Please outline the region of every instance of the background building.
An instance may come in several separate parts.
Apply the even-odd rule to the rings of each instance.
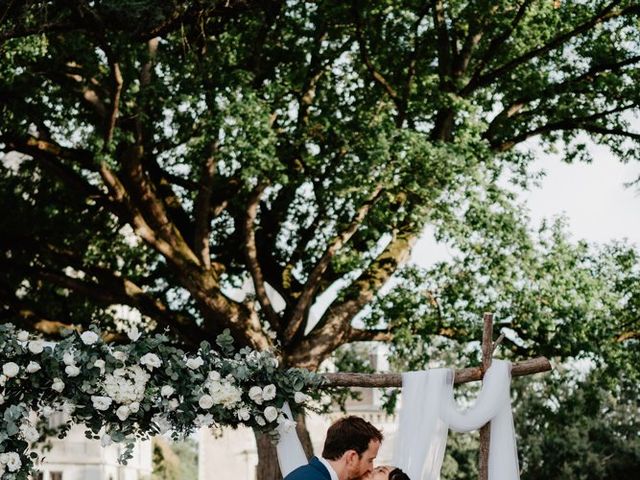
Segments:
[[[150,480],[152,471],[152,450],[150,441],[136,443],[133,453],[133,458],[125,465],[119,465],[118,457],[124,447],[115,444],[103,448],[98,440],[90,440],[85,437],[85,426],[77,425],[70,430],[65,438],[61,440],[55,437],[51,438],[48,442],[51,446],[50,450],[46,449],[42,454],[43,460],[39,468],[40,472],[34,480]]]

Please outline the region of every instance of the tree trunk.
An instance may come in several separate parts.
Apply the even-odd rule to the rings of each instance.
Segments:
[[[269,436],[257,433],[255,433],[258,456],[257,476],[256,477],[257,480],[282,480],[282,476],[279,467],[277,459],[276,449]],[[297,423],[296,428],[298,436],[302,443],[307,459],[313,455],[313,451],[310,436],[306,424],[304,415],[299,415],[296,419]]]
[[[267,435],[255,432],[258,457],[257,473],[256,480],[282,480],[282,476],[278,464],[275,445],[272,442],[271,438]]]

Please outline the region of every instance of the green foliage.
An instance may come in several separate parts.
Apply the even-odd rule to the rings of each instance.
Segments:
[[[531,388],[531,384],[521,386],[516,419],[522,463],[522,479],[558,479],[567,477],[592,480],[612,478],[627,479],[635,478],[640,461],[640,449],[637,383],[621,378],[618,388],[610,389],[603,387],[600,371],[587,373],[586,378],[576,380],[573,375],[555,375],[535,388]]]

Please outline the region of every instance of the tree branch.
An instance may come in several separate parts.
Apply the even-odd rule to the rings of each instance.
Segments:
[[[366,67],[374,80],[377,83],[384,89],[398,108],[400,105],[400,98],[395,90],[387,80],[380,72],[373,63],[369,56],[365,41],[363,35],[361,19],[356,4],[352,9],[354,17],[356,39],[358,43],[361,58],[363,63]]]
[[[347,339],[351,321],[363,307],[371,301],[379,290],[400,266],[406,262],[410,256],[411,249],[417,240],[419,233],[410,226],[405,230],[394,232],[394,236],[385,249],[353,283],[344,289],[344,295],[340,294],[341,301],[336,301],[331,305],[318,323],[308,335],[287,347],[288,356],[297,365],[312,369],[338,346],[345,343]]]
[[[473,87],[482,73],[487,63],[498,53],[500,49],[506,42],[515,30],[527,11],[533,0],[524,0],[520,6],[514,18],[507,29],[501,34],[494,37],[490,42],[483,55],[477,63],[472,76],[469,82],[461,92],[463,96],[471,92],[476,87]]]
[[[533,136],[549,133],[553,131],[572,130],[581,130],[593,133],[624,136],[636,140],[640,140],[640,134],[619,129],[608,128],[591,122],[605,117],[612,114],[622,112],[636,106],[631,104],[602,112],[595,113],[584,117],[579,117],[564,119],[546,124],[528,131],[521,133],[510,138],[499,142],[494,141],[490,142],[493,149],[497,151],[505,151],[509,150],[519,143]]]
[[[211,200],[216,168],[216,163],[214,155],[217,150],[217,144],[212,147],[212,155],[206,159],[202,167],[202,172],[200,177],[198,193],[194,205],[195,232],[194,239],[194,246],[196,254],[207,270],[211,267],[210,252],[210,242],[209,237],[211,230]]]
[[[256,244],[254,226],[261,195],[267,187],[267,183],[262,183],[255,188],[250,196],[245,218],[244,230],[245,236],[245,256],[247,264],[253,280],[255,292],[264,314],[272,329],[277,332],[280,328],[280,319],[275,311],[267,294],[261,267],[258,261],[258,256]]]
[[[23,271],[27,271],[36,278],[40,278],[58,286],[72,290],[77,293],[107,306],[118,304],[124,304],[137,309],[142,314],[151,318],[161,326],[169,328],[192,345],[197,345],[201,339],[202,333],[193,319],[181,313],[173,312],[162,302],[158,299],[153,297],[132,281],[124,277],[115,275],[113,271],[95,266],[85,266],[81,259],[69,252],[54,249],[61,258],[70,262],[74,269],[80,270],[98,280],[98,284],[63,274],[53,269],[28,265],[20,265],[16,266]],[[10,268],[15,264],[8,260],[0,260],[0,265]]]
[[[49,318],[40,311],[36,306],[24,299],[18,299],[10,287],[4,282],[0,282],[0,313],[5,310],[2,316],[6,316],[6,313],[10,313],[25,323],[19,326],[37,331],[48,336],[57,336],[65,329],[73,328],[73,325],[68,324],[55,320]]]
[[[312,301],[319,286],[320,280],[334,256],[353,235],[358,229],[373,206],[382,193],[382,185],[378,184],[369,197],[357,211],[353,219],[347,228],[336,237],[331,242],[311,272],[307,280],[291,316],[288,321],[284,336],[285,344],[291,341],[304,323],[305,318]]]
[[[484,137],[491,138],[492,133],[503,120],[513,118],[528,104],[534,101],[543,99],[547,101],[552,100],[557,96],[566,93],[579,93],[589,91],[585,88],[590,85],[602,74],[615,70],[640,62],[640,55],[636,55],[620,61],[608,62],[600,63],[577,77],[570,78],[562,82],[550,84],[545,88],[533,94],[524,95],[510,102],[491,122],[485,132]],[[583,83],[583,88],[579,88],[581,83]]]
[[[111,101],[111,110],[108,119],[104,139],[103,151],[107,151],[112,140],[118,114],[120,99],[123,83],[122,73],[121,72],[119,63],[110,59],[109,61],[112,74],[113,85],[113,89]]]
[[[434,23],[436,31],[438,56],[438,68],[441,86],[450,83],[450,76],[452,72],[451,49],[451,43],[446,22],[444,5],[442,0],[432,0],[433,10],[432,9]]]
[[[149,223],[157,233],[157,237],[162,239],[170,249],[162,254],[168,253],[167,258],[171,259],[182,268],[190,269],[199,266],[200,262],[186,242],[180,231],[168,217],[164,202],[156,194],[153,183],[149,179],[142,166],[143,147],[136,145],[125,148],[120,156],[120,162],[123,166],[123,170],[126,174],[127,184],[133,194],[129,196],[129,201],[137,204],[142,215]]]
[[[636,5],[627,7],[617,12],[612,11],[622,0],[615,0],[586,22],[581,24],[569,31],[557,36],[544,45],[529,51],[515,58],[503,65],[490,71],[487,74],[481,75],[474,80],[471,80],[461,93],[465,95],[476,89],[490,84],[510,71],[534,58],[538,57],[555,49],[567,42],[569,40],[590,30],[594,26],[598,24],[627,14],[631,14],[640,12],[640,7]]]
[[[392,333],[387,329],[359,329],[351,327],[347,335],[347,342],[366,341],[371,341],[390,342],[394,337]]]

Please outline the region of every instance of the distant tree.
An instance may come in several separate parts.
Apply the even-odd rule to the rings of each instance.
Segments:
[[[640,416],[638,412],[638,383],[623,380],[615,389],[604,389],[595,372],[582,381],[573,381],[558,375],[551,381],[546,381],[543,389],[522,389],[521,408],[517,417],[521,456],[525,459],[521,466],[523,480],[546,479],[550,480],[567,478],[590,480],[618,479],[629,480],[636,478],[640,463]]]
[[[192,439],[187,439],[181,442],[168,441],[162,437],[157,437],[153,439],[153,480],[198,480],[198,464],[197,443]]]
[[[586,138],[608,146],[622,161],[637,159],[639,134],[628,123],[640,102],[638,19],[640,7],[635,0],[483,2],[447,1],[302,2],[105,0],[97,2],[33,1],[3,3],[0,10],[0,147],[3,152],[0,198],[5,213],[0,220],[0,317],[54,337],[62,326],[96,323],[115,331],[122,306],[139,315],[148,329],[165,329],[189,346],[229,328],[239,344],[280,349],[283,364],[314,369],[340,345],[361,340],[390,341],[396,333],[393,327],[362,328],[353,322],[406,261],[425,225],[436,225],[443,236],[460,227],[454,217],[462,211],[471,220],[466,231],[472,237],[494,237],[482,215],[513,200],[497,183],[504,177],[527,185],[526,171],[531,155],[516,146],[535,136],[549,147],[564,146],[566,160],[587,159]],[[518,328],[534,352],[545,338],[534,315],[521,317]],[[430,333],[464,341],[473,325],[462,322]],[[277,478],[267,443],[261,442],[262,478]],[[324,292],[329,305],[315,324],[309,321],[309,310]],[[255,293],[239,299],[231,291],[250,280]],[[513,225],[497,224],[506,235]]]

